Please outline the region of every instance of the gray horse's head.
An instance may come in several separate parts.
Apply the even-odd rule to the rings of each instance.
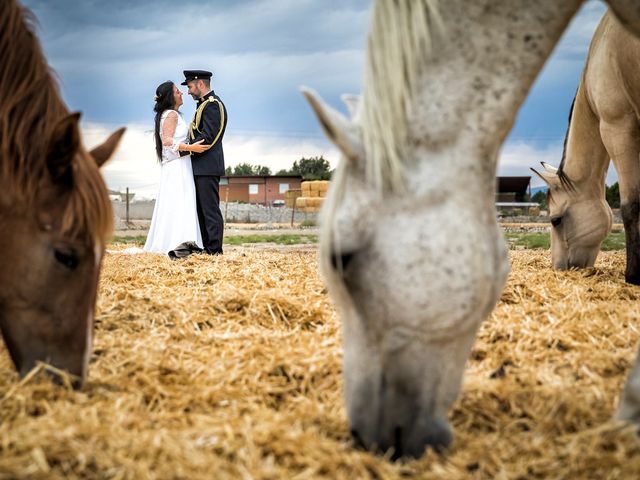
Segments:
[[[367,162],[357,108],[352,101],[348,103],[355,119],[349,120],[323,103],[313,92],[306,90],[305,94],[328,136],[341,151],[343,159],[334,176],[323,212],[321,242],[321,270],[343,319],[345,397],[352,432],[357,442],[368,449],[382,451],[393,450],[392,456],[420,456],[428,445],[440,449],[450,444],[452,437],[446,414],[459,393],[463,370],[479,325],[492,309],[504,283],[507,268],[503,240],[496,227],[493,212],[493,177],[482,187],[488,198],[480,201],[471,183],[479,184],[441,167],[449,160],[430,157],[428,162],[413,162],[414,175],[408,175],[404,191],[381,194],[366,173]],[[460,191],[457,181],[467,184],[463,195],[451,195],[446,183]],[[413,153],[419,161],[424,152],[418,150]],[[482,213],[470,205],[481,204]]]

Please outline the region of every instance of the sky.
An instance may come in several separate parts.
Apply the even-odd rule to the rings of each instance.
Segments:
[[[323,155],[334,167],[339,161],[338,151],[324,137],[315,118],[299,91],[301,84],[316,89],[329,104],[347,113],[339,98],[342,93],[358,93],[361,89],[371,0],[121,0],[22,0],[35,14],[39,22],[38,33],[49,63],[59,78],[64,98],[72,111],[82,111],[82,132],[87,147],[99,144],[112,131],[124,125],[128,129],[116,156],[102,169],[109,187],[118,191],[130,187],[140,197],[154,198],[159,174],[153,140],[153,97],[157,86],[168,79],[180,84],[183,69],[206,69],[214,72],[213,87],[227,107],[229,119],[224,141],[226,166],[245,162],[269,166],[273,172],[288,167],[302,157]],[[591,37],[606,8],[601,1],[589,0],[575,17],[535,83],[500,154],[498,175],[531,175],[529,168],[543,161],[556,165],[560,162],[569,109],[583,67]],[[189,122],[196,103],[186,94],[181,112]],[[606,183],[617,181],[611,167]],[[543,184],[534,175],[531,186]]]

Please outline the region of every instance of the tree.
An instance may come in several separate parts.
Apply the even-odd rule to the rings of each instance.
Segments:
[[[246,162],[237,165],[234,167],[227,167],[225,171],[225,175],[271,175],[271,170],[269,167],[258,165],[252,165]]]
[[[619,185],[617,181],[613,185],[609,186],[605,186],[605,196],[608,203],[611,208],[620,208],[620,200]]]
[[[301,175],[304,180],[329,180],[331,177],[329,162],[321,156],[320,157],[302,158],[294,163],[289,173]]]
[[[254,174],[259,175],[271,175],[271,170],[269,167],[256,165],[255,167],[254,165]]]
[[[254,173],[254,167],[250,164],[246,163],[242,163],[235,166],[233,172],[234,175],[253,175]]]
[[[548,206],[547,203],[547,192],[543,191],[538,191],[532,196],[531,201],[539,204],[542,210],[546,210]]]

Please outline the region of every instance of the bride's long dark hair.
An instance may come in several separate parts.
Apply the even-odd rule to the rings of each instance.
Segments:
[[[160,133],[160,121],[163,112],[169,109],[175,109],[175,103],[173,91],[174,82],[170,81],[166,81],[158,86],[156,90],[154,112],[156,112],[155,119],[155,144],[158,161],[162,161],[162,141]]]

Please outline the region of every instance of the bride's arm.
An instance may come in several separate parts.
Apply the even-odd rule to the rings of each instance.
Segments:
[[[174,136],[177,125],[178,115],[175,111],[169,111],[164,119],[162,131],[161,133],[162,145],[175,152],[181,151],[201,153],[203,148],[201,145],[202,141],[196,142],[193,144],[186,144],[174,140]]]
[[[167,115],[164,121],[161,137],[163,146],[168,147],[174,152],[183,151],[194,153],[201,153],[204,149],[201,144],[203,140],[191,144],[187,144],[174,140],[174,136],[177,125],[178,115],[175,111],[170,111]]]
[[[178,117],[176,111],[169,111],[164,119],[162,127],[161,138],[163,147],[167,147],[172,151],[176,152],[180,149],[181,143],[174,141],[174,136],[177,124]]]

